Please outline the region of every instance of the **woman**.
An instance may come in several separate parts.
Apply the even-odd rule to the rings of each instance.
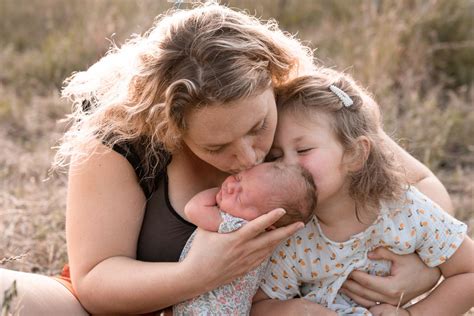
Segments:
[[[57,166],[69,165],[69,177],[66,226],[68,252],[72,284],[71,292],[55,280],[46,277],[1,270],[2,290],[17,278],[23,314],[96,314],[124,313],[135,314],[154,312],[208,291],[245,273],[269,256],[274,247],[301,227],[298,223],[268,232],[264,230],[283,214],[278,209],[249,223],[239,231],[223,235],[199,230],[185,261],[177,262],[183,246],[195,227],[186,222],[183,210],[185,203],[198,192],[219,185],[228,174],[239,172],[263,161],[273,140],[277,119],[273,88],[298,75],[313,70],[311,52],[296,40],[284,34],[272,23],[265,25],[253,17],[216,5],[207,5],[187,11],[179,11],[163,16],[145,36],[133,38],[121,48],[116,48],[85,72],[78,73],[71,78],[62,93],[75,104],[70,131],[65,134],[55,162]],[[357,273],[346,284],[347,293],[362,304],[372,304],[376,301],[397,302],[402,291],[406,299],[428,290],[439,276],[439,271],[426,269],[416,256],[400,257],[392,255],[395,268],[391,277],[379,278]],[[429,170],[393,143],[401,160],[419,188],[446,208],[450,207],[446,191]],[[377,254],[380,258],[390,256],[383,249]],[[407,280],[414,280],[416,290]]]

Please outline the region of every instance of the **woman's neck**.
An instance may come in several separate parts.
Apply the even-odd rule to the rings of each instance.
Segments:
[[[185,168],[190,177],[197,178],[202,185],[206,188],[220,186],[223,181],[230,174],[228,174],[217,169],[199,158],[184,144],[182,148],[178,152],[173,154],[173,158],[172,163],[175,162],[175,165],[181,168]]]

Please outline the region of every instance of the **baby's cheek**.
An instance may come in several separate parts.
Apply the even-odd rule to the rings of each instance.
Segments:
[[[318,178],[318,174],[319,174],[317,165],[314,159],[304,157],[299,160],[299,164],[310,172],[315,182]]]

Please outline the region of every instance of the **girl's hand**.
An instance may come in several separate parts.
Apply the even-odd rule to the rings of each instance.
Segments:
[[[237,231],[226,234],[221,234],[198,229],[190,251],[187,256],[183,261],[185,274],[183,276],[186,278],[191,278],[200,284],[200,290],[205,289],[204,293],[224,284],[230,282],[236,278],[243,275],[260,264],[265,259],[270,256],[275,247],[283,240],[289,237],[304,226],[302,222],[296,223],[267,232],[266,228],[272,225],[285,213],[283,209],[276,209],[249,222]]]
[[[380,305],[375,305],[368,310],[375,316],[410,316],[410,313],[406,310],[402,308],[398,308],[389,304],[378,304]]]
[[[369,258],[373,260],[378,260],[383,259],[392,261],[390,276],[382,277],[371,275],[361,271],[353,271],[342,287],[341,292],[351,297],[354,301],[363,306],[368,308],[376,304],[376,302],[382,302],[394,305],[403,304],[429,290],[435,286],[441,275],[439,269],[427,267],[416,254],[404,255],[398,255],[393,253],[385,248],[378,248],[369,254]]]

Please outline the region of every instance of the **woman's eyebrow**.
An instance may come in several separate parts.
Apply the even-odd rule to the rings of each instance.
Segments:
[[[201,144],[200,146],[208,148],[217,147],[223,147],[227,146],[232,143],[230,142],[226,142],[228,143],[209,144]],[[260,120],[249,129],[245,134],[246,135],[248,134],[259,126],[265,118],[264,118]]]

